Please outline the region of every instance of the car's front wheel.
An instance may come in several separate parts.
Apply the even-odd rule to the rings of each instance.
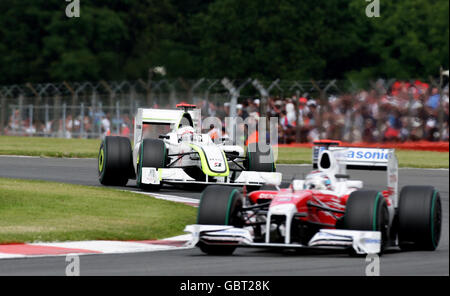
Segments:
[[[201,199],[198,210],[197,224],[206,225],[228,225],[238,227],[242,226],[242,221],[240,217],[240,213],[243,203],[242,197],[238,189],[229,186],[211,185],[204,190],[201,195]],[[200,242],[199,247],[204,253],[214,255],[230,255],[235,251],[236,247],[235,245],[229,245]]]
[[[381,231],[381,252],[383,251],[384,245],[388,242],[389,218],[389,214],[386,201],[382,194],[376,191],[362,190],[351,192],[347,201],[345,213],[343,220],[343,228],[349,230],[372,231]]]
[[[166,167],[167,163],[167,150],[165,144],[162,140],[156,139],[144,139],[142,142],[138,152],[137,163],[137,183],[138,187],[144,190],[149,191],[157,191],[161,188],[161,184],[155,185],[145,184],[141,182],[142,176],[142,169],[146,167],[155,168],[157,169]]]

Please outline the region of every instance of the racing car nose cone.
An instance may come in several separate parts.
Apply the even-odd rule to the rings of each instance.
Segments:
[[[290,215],[291,213],[295,213],[297,210],[295,205],[293,204],[279,204],[281,205],[276,205],[271,207],[270,209],[270,213],[273,215]]]

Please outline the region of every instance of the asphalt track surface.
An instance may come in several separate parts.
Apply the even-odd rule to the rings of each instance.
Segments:
[[[346,253],[340,252],[307,251],[303,252],[283,251],[276,251],[265,249],[252,249],[240,248],[231,256],[205,256],[199,249],[177,250],[143,253],[106,255],[90,255],[80,256],[80,275],[156,275],[161,276],[222,275],[226,276],[247,275],[265,276],[298,275],[332,275],[343,276],[347,275],[364,276],[367,264],[364,257],[349,257]],[[433,185],[440,191],[443,211],[443,225],[440,244],[435,252],[401,252],[395,249],[387,251],[380,259],[380,275],[449,275],[449,170],[399,169],[399,187],[407,185]],[[0,157],[0,177],[45,180],[85,185],[98,186],[96,170],[96,159],[63,159],[16,157]],[[65,257],[53,257],[0,260],[0,275],[65,275],[66,264]],[[383,189],[386,183],[386,172],[370,171],[349,171],[351,178],[363,180],[367,189]],[[279,165],[277,170],[283,173],[283,179],[288,182],[296,175],[300,177],[311,169],[309,166]],[[199,190],[185,190],[174,188],[165,188],[158,193],[199,199],[200,194]],[[126,189],[137,190],[134,181],[130,181]]]

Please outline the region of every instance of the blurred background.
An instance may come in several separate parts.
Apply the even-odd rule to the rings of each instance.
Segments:
[[[0,0],[0,134],[7,135],[77,138],[97,138],[112,134],[133,136],[133,116],[137,107],[172,108],[179,102],[195,103],[202,111],[203,117],[216,116],[222,119],[236,115],[245,118],[278,117],[279,143],[307,142],[327,138],[351,142],[449,141],[448,117],[449,113],[448,78],[449,58],[449,0],[416,0],[402,1],[380,0],[380,18],[367,18],[365,9],[369,3],[364,0],[327,0],[311,1],[289,0],[270,1],[262,0],[186,0],[182,1],[168,0],[80,0],[80,18],[68,18],[65,13],[68,2],[61,0]]]

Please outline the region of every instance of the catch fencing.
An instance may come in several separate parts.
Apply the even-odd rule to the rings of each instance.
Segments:
[[[280,120],[280,143],[305,142],[320,138],[333,138],[350,142],[361,140],[365,129],[370,129],[373,137],[373,141],[385,141],[390,121],[401,121],[400,126],[394,127],[400,131],[404,129],[409,141],[415,130],[421,130],[415,137],[424,138],[429,137],[430,118],[434,120],[433,137],[439,140],[445,140],[448,135],[448,83],[442,75],[439,79],[430,78],[419,83],[428,87],[419,87],[416,81],[401,81],[403,87],[395,97],[393,93],[394,86],[399,87],[399,81],[394,79],[388,80],[366,81],[360,84],[349,80],[313,81],[291,81],[286,80],[262,81],[255,79],[233,80],[225,79],[211,79],[185,80],[187,79],[112,82],[56,83],[9,85],[0,87],[0,133],[4,135],[33,136],[72,138],[99,138],[107,134],[115,134],[133,137],[133,118],[137,108],[174,108],[177,103],[183,102],[195,104],[202,109],[202,117],[216,116],[222,119],[228,116],[277,116]],[[430,109],[427,105],[433,95],[439,94],[437,105]],[[370,106],[369,115],[366,107]],[[370,124],[366,120],[373,120]]]

